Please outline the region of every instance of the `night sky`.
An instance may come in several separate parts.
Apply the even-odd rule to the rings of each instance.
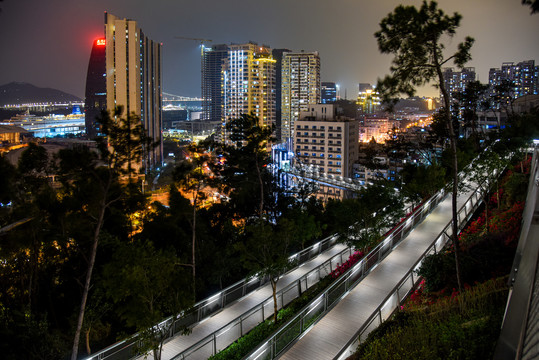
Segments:
[[[392,55],[380,55],[373,33],[377,31],[379,22],[401,2],[396,0],[136,0],[4,0],[0,5],[0,85],[15,81],[28,82],[41,87],[51,87],[83,97],[86,74],[92,41],[103,34],[103,12],[107,11],[117,16],[136,20],[147,36],[163,44],[163,87],[165,92],[187,96],[200,96],[200,45],[197,41],[179,40],[174,36],[213,39],[211,44],[256,42],[275,48],[286,48],[296,51],[319,51],[322,65],[321,74],[322,80],[340,83],[342,97],[346,88],[348,99],[357,95],[357,84],[361,82],[373,83],[388,72]],[[480,81],[487,82],[489,67],[500,67],[503,61],[539,60],[539,14],[531,15],[529,7],[521,6],[521,0],[439,0],[439,7],[451,14],[456,11],[463,15],[463,19],[451,46],[455,47],[467,34],[477,39],[472,51],[473,60],[466,65],[475,67]],[[420,95],[436,96],[438,91],[430,87],[420,90]],[[420,5],[422,1],[407,1],[406,4]]]

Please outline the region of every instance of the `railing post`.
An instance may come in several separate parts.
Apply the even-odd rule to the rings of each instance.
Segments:
[[[213,350],[212,348],[213,352],[212,355],[215,355],[217,353],[216,348],[216,336],[214,331],[213,336]]]
[[[326,311],[328,307],[328,295],[327,291],[324,295],[324,311]]]
[[[241,315],[239,320],[240,332],[240,337],[244,336],[243,335],[243,327],[242,325],[243,319]]]

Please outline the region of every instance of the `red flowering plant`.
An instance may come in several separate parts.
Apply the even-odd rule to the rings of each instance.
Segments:
[[[347,261],[340,265],[338,263],[336,267],[330,274],[330,276],[334,279],[338,278],[341,275],[349,269],[364,257],[365,253],[361,251],[355,251],[348,259]]]

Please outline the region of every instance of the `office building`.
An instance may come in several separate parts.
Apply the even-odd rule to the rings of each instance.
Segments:
[[[275,136],[279,144],[282,140],[282,135],[281,131],[282,125],[282,61],[284,53],[292,52],[288,49],[272,49],[272,55],[276,62],[275,65],[275,87],[276,119],[275,128],[276,126]]]
[[[320,58],[318,52],[299,52],[297,53],[284,53],[282,63],[282,115],[281,128],[283,140],[294,137],[295,122],[299,119],[300,112],[309,110],[309,104],[320,104]]]
[[[324,104],[329,104],[333,103],[337,101],[337,88],[336,83],[332,82],[322,82],[321,85],[321,103]]]
[[[85,96],[85,122],[86,132],[89,138],[94,138],[99,132],[99,127],[97,120],[103,110],[107,110],[106,81],[106,42],[105,38],[100,38],[95,40],[92,49],[87,74]]]
[[[294,144],[297,163],[314,168],[320,173],[345,177],[351,177],[353,165],[358,156],[358,120],[343,117],[336,115],[336,107],[332,104],[310,104],[307,110],[300,113],[299,119],[295,122]]]
[[[202,85],[202,121],[221,122],[223,114],[223,101],[224,97],[222,93],[223,89],[222,76],[224,59],[228,56],[228,46],[224,44],[220,44],[209,47],[202,46],[202,63],[201,67]]]
[[[141,167],[145,169],[160,165],[162,160],[162,108],[161,45],[149,39],[137,25],[136,20],[122,19],[105,12],[105,37],[96,40],[89,63],[86,90],[87,95],[91,100],[86,112],[94,112],[103,106],[103,99],[106,98],[106,109],[111,113],[118,105],[123,107],[123,117],[130,113],[139,116],[148,136],[159,145],[151,151],[146,151]],[[91,136],[99,132],[90,116],[88,123],[87,133]],[[103,46],[105,51],[103,65]]]

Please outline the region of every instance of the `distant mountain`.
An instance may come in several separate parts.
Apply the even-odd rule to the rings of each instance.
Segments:
[[[83,100],[75,96],[56,89],[48,88],[40,88],[28,83],[20,82],[13,82],[8,84],[0,86],[0,106],[8,104],[40,103],[53,102],[60,102],[81,101]]]

